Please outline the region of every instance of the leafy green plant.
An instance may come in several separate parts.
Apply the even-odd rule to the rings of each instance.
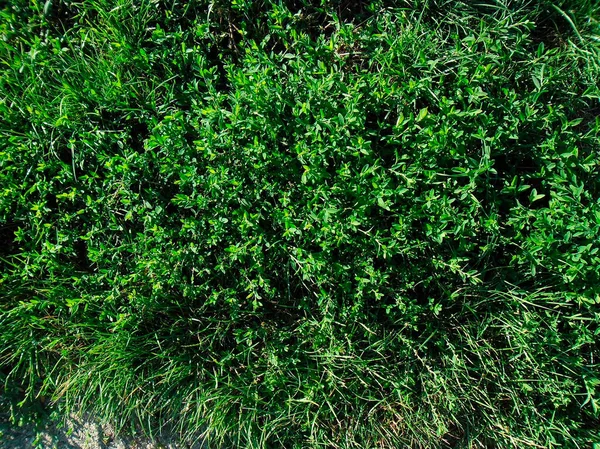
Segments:
[[[351,448],[356,447],[584,447],[597,439],[600,275],[598,20],[600,9],[594,2],[500,1],[488,4],[426,0],[394,2],[298,1],[173,2],[114,0],[47,1],[12,0],[0,13],[0,270],[0,377],[14,413],[46,396],[59,413],[90,411],[120,430],[141,429],[150,434],[169,427],[188,441],[201,437],[215,447]]]

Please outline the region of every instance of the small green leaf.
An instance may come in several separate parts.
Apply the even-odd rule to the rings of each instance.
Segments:
[[[536,189],[534,188],[531,192],[529,198],[531,203],[535,202],[536,201],[545,197],[545,194],[538,194]]]
[[[422,109],[421,109],[416,119],[416,122],[419,122],[423,120],[428,114],[428,108],[426,107]]]
[[[390,209],[385,203],[383,199],[380,197],[378,197],[377,201],[378,205],[384,209],[389,211]]]
[[[396,126],[399,126],[403,124],[405,118],[403,113],[401,112],[400,111],[396,124]]]

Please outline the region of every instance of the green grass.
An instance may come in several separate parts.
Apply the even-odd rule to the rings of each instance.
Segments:
[[[91,412],[121,430],[141,429],[152,434],[167,428],[189,441],[202,435],[213,448],[587,448],[600,441],[600,6],[597,1],[489,0],[482,2],[431,0],[380,1],[312,0],[251,1],[9,0],[0,12],[0,380],[6,408],[15,423],[39,416],[41,407],[59,417],[78,411]]]

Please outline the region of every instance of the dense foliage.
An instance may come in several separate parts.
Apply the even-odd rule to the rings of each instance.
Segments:
[[[118,426],[156,431],[167,425],[189,440],[204,432],[212,447],[260,448],[491,447],[584,447],[600,440],[600,253],[600,102],[598,50],[600,7],[595,0],[550,1],[500,0],[488,4],[440,0],[388,1],[304,0],[258,1],[8,0],[0,14],[0,379],[15,418],[21,408],[42,398],[62,414],[85,409]]]

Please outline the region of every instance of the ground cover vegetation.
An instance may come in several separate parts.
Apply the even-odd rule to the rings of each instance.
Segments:
[[[383,1],[309,0],[250,1],[8,0],[0,11],[0,377],[5,405],[15,421],[32,416],[34,406],[65,416],[74,411],[86,410],[122,429],[173,430],[189,441],[201,434],[214,448],[585,447],[599,441],[600,170],[599,3],[592,0]]]

